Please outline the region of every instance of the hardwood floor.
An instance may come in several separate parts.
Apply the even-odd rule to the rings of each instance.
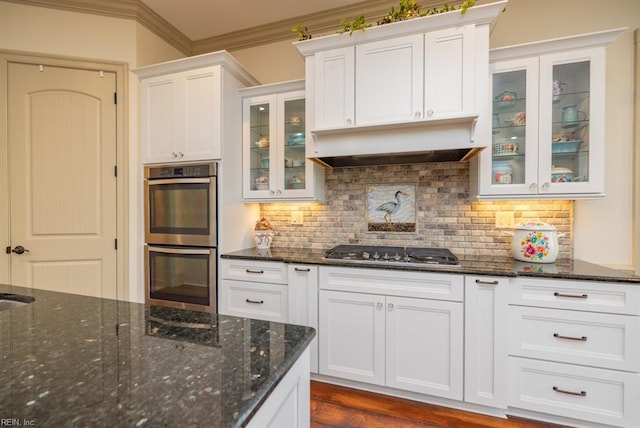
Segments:
[[[549,428],[555,425],[517,419],[508,420],[412,401],[334,385],[316,381],[311,381],[311,428],[339,427],[344,428],[403,427],[440,428],[445,427],[484,428],[488,427],[515,428]]]

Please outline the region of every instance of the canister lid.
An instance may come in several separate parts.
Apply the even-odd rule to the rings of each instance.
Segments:
[[[547,231],[557,231],[556,227],[550,224],[543,222],[539,220],[535,220],[516,224],[513,229],[520,230],[526,230]]]

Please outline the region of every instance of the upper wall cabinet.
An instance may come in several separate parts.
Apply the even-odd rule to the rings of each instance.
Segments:
[[[307,112],[309,129],[314,139],[307,150],[308,158],[364,154],[385,153],[385,147],[375,147],[378,142],[359,144],[360,140],[376,135],[377,131],[398,133],[396,152],[407,153],[449,148],[448,144],[472,148],[488,146],[488,126],[476,127],[478,117],[487,116],[485,99],[488,95],[489,41],[489,26],[506,4],[507,0],[469,8],[465,14],[455,11],[372,27],[352,34],[335,34],[293,43],[305,58],[307,90]],[[338,141],[336,135],[350,134],[348,142]],[[334,146],[325,151],[323,144]],[[431,135],[425,135],[425,130],[432,130]],[[386,136],[383,145],[389,146]]]
[[[525,45],[496,49],[491,52],[491,65],[492,147],[479,155],[479,197],[489,199],[511,198],[564,199],[593,198],[604,196],[605,112],[605,46],[617,37],[621,29]]]
[[[140,119],[141,153],[143,163],[157,163],[183,161],[196,161],[221,159],[225,120],[225,115],[238,114],[238,110],[234,104],[237,100],[236,89],[249,85],[258,83],[227,52],[216,52],[141,68],[134,71],[141,80]]]
[[[295,201],[322,200],[324,192],[324,170],[306,158],[307,133],[306,128],[306,115],[305,82],[300,80],[241,89],[240,93],[242,97],[243,113],[243,199],[252,202]]]

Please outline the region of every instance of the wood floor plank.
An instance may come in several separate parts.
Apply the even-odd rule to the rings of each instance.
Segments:
[[[317,381],[311,381],[311,427],[316,428],[337,427],[360,428],[391,426],[396,427],[445,428],[546,428],[558,427],[556,425],[519,419],[502,419],[448,408],[344,387]]]

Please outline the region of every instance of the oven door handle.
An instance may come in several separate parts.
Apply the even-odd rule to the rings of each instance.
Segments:
[[[178,184],[190,184],[207,183],[211,183],[211,178],[175,178],[171,179],[160,179],[146,180],[149,186],[155,185]]]
[[[161,253],[174,254],[203,254],[207,255],[211,254],[211,249],[207,249],[191,248],[186,249],[163,247],[156,247],[148,246],[149,251]]]

